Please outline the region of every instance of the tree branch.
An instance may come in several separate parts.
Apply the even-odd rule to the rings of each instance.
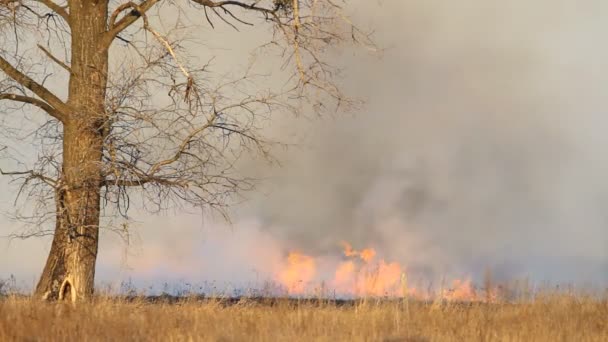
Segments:
[[[70,22],[70,17],[68,13],[65,9],[64,7],[60,6],[51,0],[36,0],[41,3],[42,3],[57,14],[61,16],[68,24],[69,26]]]
[[[7,60],[0,56],[0,69],[8,76],[21,85],[30,90],[54,109],[53,114],[49,113],[50,114],[62,122],[65,121],[69,112],[69,106],[46,88],[18,70],[10,64]],[[35,104],[31,101],[27,103]]]
[[[26,178],[26,182],[32,179],[38,179],[51,186],[54,187],[57,185],[57,181],[54,179],[45,176],[32,170],[24,171],[14,171],[6,172],[1,169],[0,170],[0,175],[13,176],[27,176]]]
[[[112,28],[113,27],[115,26],[117,17],[125,10],[130,8],[133,9],[137,9],[138,5],[132,2],[129,2],[122,4],[115,9],[111,15],[109,21],[108,27]],[[135,12],[134,15],[136,15]]]
[[[71,73],[71,69],[68,65],[57,58],[49,51],[45,48],[39,44],[37,44],[38,48],[42,50],[45,54],[48,57],[63,68],[70,73]]]
[[[103,41],[105,47],[109,46],[116,36],[132,24],[157,3],[161,0],[147,0],[138,5],[132,2],[125,3],[116,8],[110,17],[110,25],[109,29],[105,34]],[[118,15],[129,8],[133,10],[116,22]]]
[[[136,187],[154,183],[157,184],[169,186],[187,187],[187,181],[172,181],[164,178],[156,177],[146,177],[141,179],[133,179],[129,180],[123,179],[113,180],[115,179],[106,180],[101,184],[104,186],[133,187]]]
[[[177,151],[171,158],[158,162],[151,167],[147,173],[148,176],[153,176],[159,171],[161,167],[171,164],[179,160],[179,159],[186,149],[187,149],[188,145],[194,137],[207,129],[213,126],[217,118],[218,114],[215,110],[214,113],[208,120],[204,125],[196,129],[189,133],[187,137],[183,140],[179,147]]]
[[[110,16],[110,27],[104,38],[104,46],[109,46],[115,37],[141,17],[151,8],[162,0],[147,0],[138,5],[132,2],[128,2],[118,6]],[[231,12],[226,9],[226,6],[232,6],[255,11],[268,15],[275,16],[278,8],[272,9],[257,6],[257,1],[251,4],[247,4],[239,1],[219,1],[215,2],[210,0],[190,0],[205,7],[214,8],[220,8],[226,11],[231,16],[244,24],[251,25],[235,17]],[[133,10],[117,21],[116,20],[120,13],[128,9],[132,9]]]
[[[240,7],[244,9],[257,11],[265,14],[272,15],[276,13],[277,9],[270,9],[262,7],[256,6],[257,1],[249,5],[239,1],[231,1],[233,0],[225,1],[220,1],[216,2],[209,0],[190,0],[206,7],[214,8],[218,7],[223,8],[226,6],[231,6]]]
[[[22,95],[12,94],[0,94],[0,100],[10,100],[23,103],[30,104],[42,109],[50,115],[58,119],[62,115],[58,111],[47,103],[41,100],[35,98]]]

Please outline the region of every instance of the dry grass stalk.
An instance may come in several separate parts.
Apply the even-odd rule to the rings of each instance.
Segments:
[[[152,304],[142,300],[128,301],[113,299],[101,299],[77,305],[57,303],[48,303],[17,297],[0,300],[0,341],[103,341],[108,340],[155,341],[393,341],[608,341],[608,303],[602,300],[562,295],[549,295],[525,304],[452,304],[435,305],[409,301],[407,314],[400,302],[363,301],[357,304],[340,306],[327,301],[307,302],[280,301],[271,305],[249,300],[228,304],[220,300],[186,301],[175,304],[160,303]]]

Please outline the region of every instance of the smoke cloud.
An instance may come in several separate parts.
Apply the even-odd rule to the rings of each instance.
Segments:
[[[413,274],[425,278],[471,275],[478,280],[488,268],[499,278],[522,278],[581,284],[608,282],[608,143],[605,93],[608,82],[608,48],[603,43],[608,27],[604,14],[608,9],[606,1],[525,1],[355,0],[351,3],[356,21],[375,28],[375,39],[386,49],[381,58],[348,51],[335,52],[335,60],[346,68],[344,84],[349,93],[366,99],[366,106],[359,112],[320,119],[279,118],[267,128],[272,137],[298,146],[273,151],[282,166],[271,166],[256,159],[242,163],[242,172],[265,180],[247,202],[234,209],[234,226],[230,229],[221,224],[201,224],[199,215],[182,215],[154,218],[138,213],[140,241],[125,263],[119,241],[104,236],[98,268],[101,280],[129,277],[157,282],[169,277],[189,280],[245,281],[267,278],[289,249],[321,256],[340,254],[340,241],[350,241],[355,248],[374,247],[384,259],[399,261]],[[45,251],[36,243],[13,242],[0,259],[0,270],[6,272],[27,269],[34,275],[42,266]],[[33,251],[28,260],[22,259],[24,247]],[[243,38],[236,32],[228,45]]]
[[[303,147],[278,151],[284,167],[271,169],[251,167],[271,180],[264,194],[256,198],[248,214],[261,219],[265,228],[289,242],[291,247],[322,254],[335,249],[341,239],[349,241],[359,248],[371,245],[423,275],[473,274],[479,277],[487,267],[500,277],[532,277],[543,280],[585,282],[608,280],[608,216],[606,212],[608,158],[603,148],[608,143],[605,92],[608,76],[608,50],[599,43],[606,26],[600,14],[608,10],[608,5],[598,1],[526,2],[369,1],[356,3],[359,22],[367,20],[377,28],[376,37],[387,48],[381,60],[344,54],[339,57],[350,71],[347,83],[353,92],[368,99],[365,109],[356,115],[314,121],[305,128],[297,121],[278,126],[277,136],[289,139],[293,132],[283,127],[298,127]]]

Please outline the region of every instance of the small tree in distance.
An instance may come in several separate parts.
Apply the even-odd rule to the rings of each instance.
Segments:
[[[54,235],[49,255],[34,294],[38,298],[82,300],[93,294],[101,215],[109,210],[125,217],[132,195],[141,195],[145,210],[158,211],[176,202],[222,210],[231,196],[251,187],[253,182],[234,171],[234,162],[244,152],[267,153],[267,144],[258,125],[276,111],[295,113],[304,110],[321,113],[351,104],[340,91],[334,78],[338,70],[328,60],[328,51],[343,42],[371,46],[368,36],[351,24],[344,10],[349,3],[345,0],[254,0],[232,1],[190,0],[147,0],[141,1],[75,0],[59,3],[52,0],[0,0],[0,32],[4,43],[0,47],[0,103],[6,122],[15,121],[9,116],[26,115],[26,122],[34,127],[29,137],[33,139],[36,156],[32,162],[13,162],[21,157],[19,144],[24,135],[20,127],[6,128],[2,135],[11,142],[2,150],[4,163],[16,169],[2,168],[1,173],[21,181],[20,196],[33,203],[37,233],[47,232]],[[172,38],[160,23],[172,21],[177,29],[193,24],[177,15],[186,11],[197,20],[213,27],[222,24],[241,31],[264,24],[269,28],[265,53],[277,52],[284,62],[272,70],[279,87],[261,86],[254,64],[240,77],[214,74],[208,61],[187,62],[184,38]],[[30,119],[27,115],[35,110],[41,114]],[[54,229],[43,228],[54,221]]]

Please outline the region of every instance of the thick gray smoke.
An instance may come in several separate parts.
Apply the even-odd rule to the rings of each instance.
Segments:
[[[379,43],[388,48],[380,61],[362,57],[340,56],[353,76],[347,79],[350,90],[369,99],[366,108],[358,115],[321,120],[304,125],[299,121],[279,125],[274,134],[291,140],[293,131],[283,127],[296,125],[305,144],[299,148],[277,151],[284,167],[271,169],[252,167],[270,180],[264,194],[256,198],[248,215],[261,218],[264,226],[291,243],[291,247],[322,253],[335,248],[340,240],[350,241],[357,247],[373,246],[423,274],[471,273],[478,276],[487,268],[500,277],[530,277],[555,281],[603,281],[608,279],[608,172],[606,94],[608,83],[608,48],[601,42],[608,26],[602,14],[608,12],[608,3],[599,1],[422,1],[357,1],[357,18],[376,26]]]
[[[133,213],[141,221],[140,243],[129,251],[135,256],[126,261],[134,279],[146,279],[155,284],[174,277],[190,282],[209,281],[265,280],[289,248],[316,255],[339,254],[341,240],[350,241],[355,248],[374,247],[388,260],[396,260],[422,278],[474,275],[478,279],[487,268],[497,277],[580,283],[608,283],[608,104],[608,48],[606,42],[608,2],[591,0],[490,1],[486,0],[352,0],[356,21],[375,28],[377,42],[386,49],[381,60],[361,53],[341,52],[334,58],[346,68],[345,86],[352,94],[368,99],[362,111],[320,120],[286,119],[271,122],[269,133],[280,141],[300,143],[297,147],[274,151],[282,167],[253,162],[244,165],[244,172],[267,180],[245,205],[236,208],[234,230],[202,223],[198,216],[159,217]],[[32,283],[43,264],[49,240],[16,241],[0,250],[0,275],[12,272]],[[99,281],[132,276],[123,266],[122,248],[116,238],[104,237],[98,267]],[[250,48],[236,43],[256,44],[255,39],[244,39],[241,33],[221,33],[209,30],[209,45],[225,44],[229,51],[221,51],[230,64],[246,55]],[[11,228],[10,222],[0,222],[4,232]],[[203,47],[200,55],[216,53]],[[13,201],[5,195],[0,206]]]

